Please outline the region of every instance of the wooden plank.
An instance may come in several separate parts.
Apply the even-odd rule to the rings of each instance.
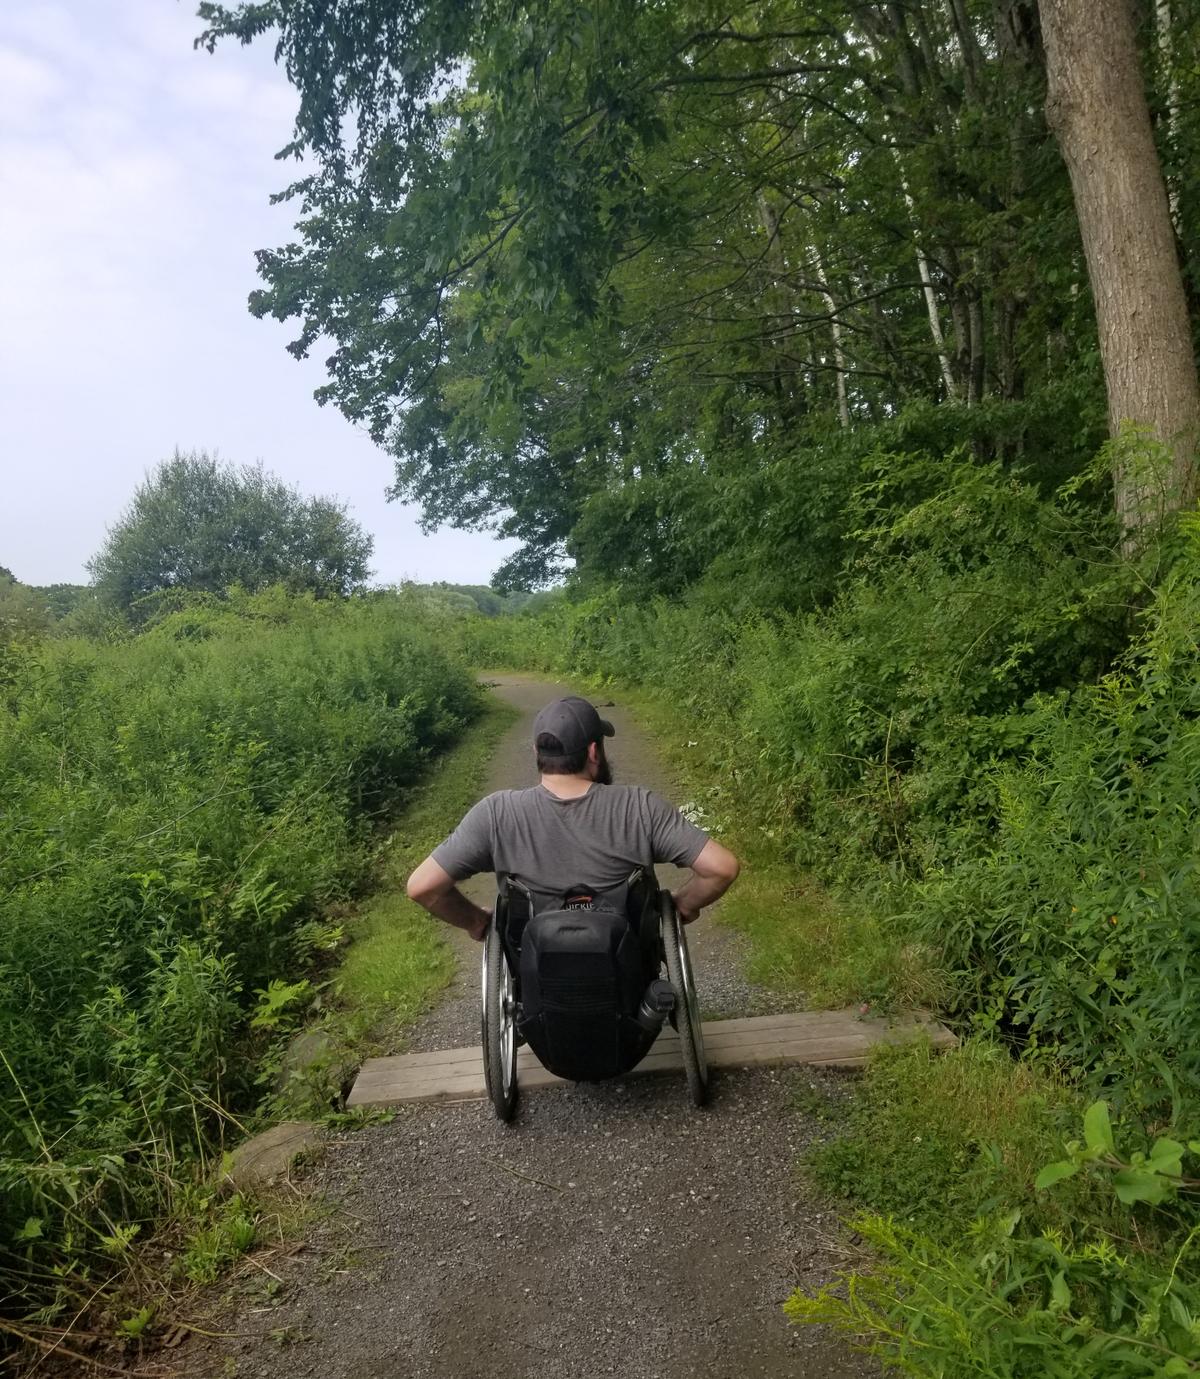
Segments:
[[[955,1045],[955,1036],[922,1011],[894,1019],[862,1018],[855,1010],[811,1012],[704,1022],[703,1030],[708,1061],[711,1067],[745,1067],[786,1064],[843,1067],[863,1066],[873,1045],[903,1041],[919,1033],[929,1036],[937,1048]],[[366,1060],[347,1101],[348,1106],[392,1107],[408,1101],[476,1100],[486,1098],[481,1049],[477,1046]],[[628,1076],[663,1074],[682,1071],[678,1034],[667,1027],[642,1062]],[[543,1068],[527,1046],[518,1052],[518,1082],[524,1090],[567,1084]]]
[[[752,1018],[705,1023],[706,1052],[715,1066],[736,1065],[740,1049],[755,1049],[754,1062],[763,1062],[767,1051],[773,1048],[777,1057],[791,1061],[818,1061],[822,1045],[834,1039],[851,1038],[863,1048],[894,1037],[907,1037],[915,1029],[926,1029],[938,1044],[953,1043],[953,1036],[940,1025],[909,1021],[882,1029],[880,1021],[864,1021],[852,1012],[808,1012],[796,1015],[763,1018],[761,1025]],[[389,1094],[399,1081],[413,1090],[479,1071],[482,1054],[478,1046],[368,1060],[361,1071],[355,1091],[362,1105],[376,1093]],[[665,1060],[670,1067],[678,1067],[678,1035],[667,1027],[639,1069],[649,1071]],[[522,1050],[520,1069],[538,1067],[529,1050]]]

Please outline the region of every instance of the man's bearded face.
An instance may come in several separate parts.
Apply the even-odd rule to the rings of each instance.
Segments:
[[[609,785],[613,783],[613,774],[612,765],[607,756],[603,740],[597,744],[597,756],[595,762],[589,762],[593,782],[602,785]]]

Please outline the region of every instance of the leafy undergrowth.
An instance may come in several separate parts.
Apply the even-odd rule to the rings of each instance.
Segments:
[[[5,803],[0,868],[0,1220],[1,1330],[60,1347],[78,1324],[145,1332],[157,1277],[164,1292],[211,1272],[253,1238],[257,1207],[230,1208],[212,1188],[228,1146],[278,1113],[338,1101],[344,1051],[389,1019],[411,1017],[446,978],[446,961],[433,925],[390,898],[355,914],[356,898],[380,879],[381,827],[481,711],[481,696],[465,664],[446,654],[439,630],[400,599],[383,597],[326,605],[270,592],[188,605],[140,636],[111,646],[68,640],[7,649],[0,681],[0,775]],[[426,788],[396,831],[390,851],[395,869],[435,831]],[[319,1057],[302,1062],[303,1097],[296,1097],[282,1049],[292,1032],[316,1016]],[[462,792],[501,719],[492,713],[479,725],[449,774]],[[340,982],[334,964],[350,938],[350,961]]]
[[[866,1004],[877,1010],[938,1007],[946,993],[945,981],[925,947],[901,941],[895,932],[881,924],[869,904],[842,904],[812,877],[799,870],[782,834],[763,820],[763,810],[726,755],[722,737],[701,732],[688,712],[668,693],[606,681],[651,729],[679,784],[680,802],[694,819],[737,853],[743,865],[739,879],[714,912],[718,921],[745,936],[747,975],[769,989],[796,994],[811,1009],[830,1009]]]
[[[1129,1159],[1159,1143],[1190,1145],[1200,1125],[1200,1007],[1196,1002],[1200,897],[1195,881],[1200,785],[1200,513],[1187,513],[1129,563],[1073,484],[1051,494],[1028,477],[988,465],[929,466],[895,457],[853,499],[859,521],[835,598],[809,614],[739,608],[737,587],[696,587],[684,598],[631,605],[616,588],[561,602],[542,616],[468,628],[475,640],[507,638],[517,661],[656,691],[691,794],[749,863],[722,913],[747,933],[757,972],[820,1003],[909,1001],[949,1013],[961,1030],[1002,1042],[994,1067],[972,1049],[867,1081],[870,1121],[832,1148],[821,1172],[855,1199],[871,1254],[840,1291],[792,1304],[795,1318],[840,1323],[910,1374],[926,1376],[1124,1376],[1200,1373],[1200,1216],[1191,1182],[1161,1200],[1120,1200],[1121,1185],[1076,1177],[1038,1189],[1039,1168],[1061,1162],[1088,1100],[1110,1105]],[[811,867],[840,897],[834,908],[794,891],[793,866]]]
[[[440,926],[403,894],[406,876],[451,830],[482,793],[496,743],[518,714],[503,700],[489,699],[485,710],[415,791],[387,837],[378,889],[344,924],[345,946],[339,950],[337,966],[304,1010],[282,1020],[274,1058],[265,1061],[263,1076],[277,1086],[267,1105],[273,1116],[321,1116],[337,1110],[348,1073],[366,1057],[403,1048],[405,1028],[424,1012],[454,975],[454,958]],[[299,1065],[280,1064],[301,1040],[312,1049]]]
[[[1185,1200],[1198,1181],[1181,1168],[1185,1144],[1160,1136],[1153,1147],[1136,1121],[1111,1129],[1103,1102],[1083,1114],[1084,1100],[1048,1072],[980,1039],[940,1057],[926,1044],[878,1050],[840,1135],[817,1149],[808,1167],[818,1186],[855,1204],[850,1223],[862,1242],[862,1258],[817,1295],[795,1294],[786,1307],[794,1321],[832,1325],[903,1373],[940,1379],[1128,1379],[1190,1375],[1200,1370],[1200,1295],[1194,1269],[1197,1228]]]
[[[481,715],[411,793],[385,836],[376,890],[355,910],[328,917],[326,968],[294,983],[273,982],[262,992],[253,1021],[260,1034],[272,1041],[261,1057],[259,1079],[266,1095],[255,1114],[241,1122],[228,1117],[229,1132],[250,1133],[275,1121],[305,1117],[339,1124],[366,1123],[374,1117],[339,1111],[347,1076],[366,1055],[403,1046],[405,1028],[426,1009],[453,974],[453,957],[438,924],[405,897],[402,886],[409,871],[446,835],[481,792],[495,743],[517,714],[503,701],[489,700]],[[267,1289],[260,1302],[273,1302],[271,1260],[286,1256],[325,1207],[291,1177],[268,1188],[230,1194],[225,1188],[219,1159],[204,1159],[187,1170],[164,1160],[163,1172],[170,1177],[169,1210],[148,1240],[138,1228],[117,1228],[103,1243],[109,1266],[108,1282],[84,1316],[85,1331],[33,1317],[15,1329],[37,1361],[48,1345],[69,1362],[93,1363],[104,1349],[113,1357],[151,1351],[195,1331],[203,1334],[223,1308],[212,1286]]]

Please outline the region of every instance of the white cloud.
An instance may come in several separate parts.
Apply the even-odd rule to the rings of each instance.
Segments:
[[[191,45],[201,26],[185,6],[157,0],[52,0],[34,5],[0,7],[0,366],[0,462],[7,500],[0,512],[0,562],[31,581],[76,578],[144,473],[175,446],[216,448],[234,462],[258,460],[306,490],[340,492],[377,537],[376,565],[381,577],[484,578],[512,545],[454,533],[422,539],[409,513],[383,501],[391,462],[331,409],[317,409],[310,393],[323,380],[319,364],[296,365],[281,348],[293,329],[251,319],[245,298],[255,283],[253,250],[283,242],[290,233],[290,213],[267,202],[295,171],[272,160],[291,132],[296,97],[274,65],[270,43],[207,54]]]
[[[34,128],[44,121],[45,114],[62,95],[64,90],[63,78],[50,64],[33,55],[12,46],[0,43],[0,121],[6,129]]]

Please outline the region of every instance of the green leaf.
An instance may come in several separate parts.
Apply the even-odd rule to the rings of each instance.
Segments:
[[[1060,1270],[1054,1276],[1051,1283],[1051,1293],[1049,1309],[1054,1312],[1061,1312],[1069,1309],[1071,1301],[1071,1294],[1070,1289],[1066,1282],[1064,1271]]]
[[[154,1308],[151,1304],[143,1307],[132,1315],[118,1322],[117,1330],[120,1335],[127,1338],[136,1339],[144,1333],[154,1315]]]
[[[1129,1205],[1139,1201],[1154,1205],[1162,1203],[1173,1191],[1173,1187],[1169,1180],[1158,1174],[1138,1169],[1123,1169],[1115,1175],[1114,1184],[1117,1197],[1122,1203]]]
[[[1113,1154],[1115,1150],[1107,1103],[1099,1100],[1088,1107],[1084,1117],[1084,1134],[1088,1149],[1097,1154],[1102,1153]]]
[[[1050,1163],[1039,1172],[1035,1181],[1035,1189],[1040,1191],[1053,1185],[1058,1182],[1075,1174],[1078,1170],[1078,1166],[1070,1161],[1064,1160]]]
[[[1182,1168],[1182,1157],[1185,1149],[1182,1144],[1169,1138],[1163,1137],[1155,1141],[1147,1164],[1148,1168],[1157,1173],[1174,1177],[1180,1176]]]

